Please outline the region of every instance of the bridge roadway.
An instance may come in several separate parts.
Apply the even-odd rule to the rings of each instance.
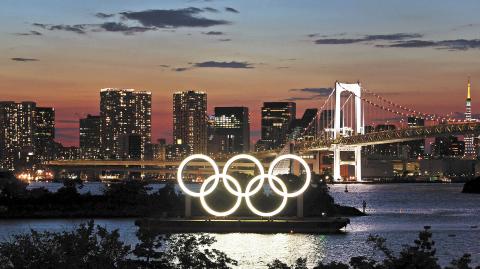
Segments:
[[[336,140],[320,140],[296,142],[294,149],[298,152],[327,151],[332,150],[333,144],[338,144],[344,147],[353,146],[363,146],[402,142],[438,136],[449,135],[480,134],[480,122],[472,122],[468,123],[458,123],[444,124],[432,126],[408,128],[378,132],[373,132],[362,135],[358,135],[347,137],[342,137]],[[149,170],[164,171],[171,171],[172,168],[178,167],[181,161],[167,161],[103,160],[58,160],[46,162],[46,166],[53,168],[102,168],[115,167],[115,169],[125,169],[131,171],[135,170],[142,171]],[[279,151],[272,150],[268,151],[251,153],[260,160],[264,160],[269,158],[273,158],[277,155]],[[211,171],[208,163],[201,161],[193,161],[189,163],[189,167],[197,167],[204,171]],[[249,161],[237,161],[232,169],[237,168],[249,169],[254,169],[254,164]],[[223,166],[230,155],[217,162],[220,168]],[[269,167],[269,162],[264,162],[265,169]]]
[[[441,124],[432,126],[416,127],[376,132],[372,132],[365,134],[346,137],[341,137],[336,140],[326,140],[322,139],[311,141],[300,142],[295,144],[295,149],[301,152],[316,151],[325,151],[332,150],[332,145],[337,144],[348,147],[349,146],[364,146],[402,142],[411,141],[431,137],[451,135],[480,134],[480,122],[471,122],[467,123],[459,123]]]

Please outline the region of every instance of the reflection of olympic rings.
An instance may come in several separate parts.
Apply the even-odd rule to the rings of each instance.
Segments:
[[[299,196],[307,189],[310,184],[311,178],[311,173],[309,165],[300,157],[292,154],[288,154],[280,156],[273,160],[269,167],[268,173],[265,174],[264,169],[260,161],[251,155],[241,154],[233,157],[226,162],[223,168],[222,174],[220,174],[219,169],[214,160],[205,155],[199,154],[194,154],[183,160],[180,165],[177,172],[177,177],[178,183],[183,192],[194,197],[199,197],[203,207],[209,214],[220,217],[228,216],[236,211],[239,207],[244,196],[248,207],[254,214],[264,217],[271,217],[281,212],[286,205],[288,198]],[[304,168],[306,176],[304,185],[297,191],[289,193],[287,187],[283,181],[274,174],[275,166],[288,159],[298,161]],[[212,167],[214,171],[214,175],[209,176],[202,184],[199,192],[190,191],[185,185],[182,176],[185,166],[194,159],[201,159],[208,162]],[[250,198],[255,194],[260,191],[265,181],[267,177],[271,189],[277,194],[283,197],[280,206],[276,209],[270,212],[263,212],[254,207]],[[244,193],[237,179],[227,174],[229,168],[233,163],[240,159],[245,159],[253,162],[259,168],[259,174],[249,181]],[[223,212],[219,212],[212,209],[206,202],[205,197],[212,193],[218,185],[221,178],[227,191],[236,196],[237,199],[233,207]],[[252,187],[257,181],[259,182],[256,187]],[[213,181],[209,188],[206,187]],[[280,185],[281,191],[276,185]]]

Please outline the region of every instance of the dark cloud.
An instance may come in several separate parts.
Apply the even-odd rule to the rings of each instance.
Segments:
[[[203,32],[204,35],[224,35],[224,32],[218,31],[211,31],[207,32]]]
[[[127,25],[123,23],[113,22],[106,22],[100,25],[99,24],[99,28],[109,32],[121,32],[125,34],[130,35],[136,33],[154,30],[157,28],[150,27],[130,26]]]
[[[311,93],[316,94],[326,96],[330,95],[332,91],[332,88],[316,87],[318,88],[305,88],[295,89],[291,89],[288,91],[295,92]]]
[[[190,27],[208,27],[218,25],[224,25],[231,23],[228,21],[211,19],[197,16],[205,10],[193,7],[188,7],[190,8],[165,10],[149,10],[134,12],[135,11],[124,12],[120,13],[124,19],[135,21],[146,27],[167,28]]]
[[[30,58],[14,57],[16,58],[11,58],[12,61],[23,62],[30,62],[39,61],[39,59],[34,58]]]
[[[100,12],[98,13],[96,13],[95,16],[102,19],[110,18],[115,16],[115,14],[108,14]]]
[[[387,47],[396,48],[421,48],[430,47],[438,49],[444,49],[456,51],[457,50],[480,49],[480,39],[456,39],[454,40],[428,41],[420,40],[409,40],[396,42],[392,44],[382,45],[377,45],[377,47],[381,47],[383,48]]]
[[[172,71],[179,72],[181,72],[189,70],[191,68],[183,67],[179,67],[181,68],[176,68],[172,69]]]
[[[306,93],[311,94],[308,96],[293,96],[286,99],[284,100],[289,101],[294,101],[311,100],[315,100],[322,99],[329,96],[332,92],[333,88],[318,87],[314,87],[316,88],[308,88],[290,89],[289,92],[293,92]]]
[[[225,7],[225,11],[235,13],[239,13],[239,11],[231,7]]]
[[[200,62],[193,65],[194,67],[205,68],[234,68],[249,69],[254,68],[253,64],[246,62],[238,62],[236,61],[226,62],[210,61],[206,61],[204,62]]]
[[[74,25],[60,24],[54,24],[32,23],[33,26],[52,31],[57,30],[66,31],[80,34],[84,34],[88,32],[99,32],[103,31],[110,32],[119,32],[128,35],[162,29],[169,29],[183,27],[208,27],[218,25],[226,25],[231,23],[230,21],[211,19],[200,16],[203,12],[218,12],[216,8],[206,7],[202,9],[194,7],[180,9],[132,11],[123,12],[116,14],[110,14],[99,12],[94,15],[98,18],[105,19],[119,16],[120,21],[113,21],[100,24],[78,24]]]
[[[211,12],[215,13],[217,13],[220,11],[216,9],[211,7],[206,7],[202,9],[205,11]]]
[[[378,41],[395,41],[408,39],[413,38],[419,38],[423,36],[423,35],[416,33],[408,34],[410,33],[396,33],[394,34],[371,35],[366,35],[360,38],[325,38],[314,40],[315,44],[329,45],[346,44],[361,43],[365,42]]]
[[[33,31],[33,30],[27,33],[17,33],[14,35],[23,36],[40,36],[43,34],[37,31]]]
[[[85,24],[68,25],[62,24],[54,25],[37,23],[33,23],[32,25],[44,29],[53,31],[55,30],[59,30],[77,33],[78,34],[85,34],[87,25]]]
[[[327,45],[339,45],[359,43],[366,44],[371,44],[379,48],[429,48],[442,49],[454,51],[462,51],[472,49],[480,49],[480,39],[463,39],[441,40],[435,41],[418,39],[424,37],[424,35],[417,33],[396,33],[394,34],[372,35],[368,35],[358,38],[325,38],[314,40],[314,44]],[[383,41],[387,43],[379,43],[375,41]],[[308,36],[314,37],[317,34],[312,34]]]
[[[222,42],[228,42],[233,40],[231,39],[225,38],[227,39],[217,39]]]

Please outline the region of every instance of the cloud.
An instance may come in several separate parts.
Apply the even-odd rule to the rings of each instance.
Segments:
[[[99,24],[99,28],[109,32],[121,32],[128,35],[140,32],[143,32],[152,30],[156,30],[155,28],[151,27],[131,26],[129,26],[123,23],[115,22],[106,22],[100,25]]]
[[[104,19],[108,18],[113,17],[116,15],[114,14],[108,14],[100,12],[98,13],[96,13],[95,16],[99,18]]]
[[[223,35],[226,33],[219,31],[211,31],[207,32],[201,32],[205,35]]]
[[[176,68],[172,69],[172,71],[179,72],[181,72],[189,70],[191,68],[185,67],[179,67],[181,68]]]
[[[30,62],[39,61],[39,59],[34,58],[30,58],[14,57],[16,58],[11,58],[12,61],[23,62]]]
[[[227,38],[225,39],[218,39],[218,41],[224,42],[228,42],[233,40],[228,38]]]
[[[461,50],[476,49],[480,49],[480,39],[455,39],[453,40],[427,41],[421,40],[408,40],[386,45],[377,45],[377,47],[388,48],[386,47],[395,48],[423,48],[430,47],[438,49],[445,49],[454,51]]]
[[[40,28],[52,31],[59,30],[77,33],[78,34],[85,34],[87,25],[85,24],[68,25],[62,24],[55,25],[38,23],[33,23],[33,26],[40,27]]]
[[[322,99],[329,96],[332,92],[333,88],[321,87],[315,87],[313,88],[308,88],[290,89],[289,92],[307,93],[311,95],[307,96],[292,96],[284,100],[289,101],[294,101],[311,100],[315,100]]]
[[[225,11],[233,13],[239,13],[239,11],[231,7],[225,7]]]
[[[331,94],[332,90],[332,88],[316,87],[318,88],[307,88],[295,89],[291,89],[288,91],[293,92],[312,93],[320,95],[327,96]]]
[[[171,66],[169,65],[162,64],[158,66],[164,68],[168,68]]]
[[[419,38],[424,36],[417,33],[396,33],[394,34],[368,35],[366,35],[360,38],[325,38],[314,40],[315,44],[326,45],[349,44],[368,42],[375,41],[395,41],[408,39],[413,38]],[[312,34],[311,37],[316,36]]]
[[[218,13],[220,11],[216,9],[211,7],[206,7],[202,9],[205,11],[206,11],[214,13]]]
[[[148,10],[133,12],[135,11],[123,12],[119,14],[125,19],[138,22],[145,27],[167,28],[190,27],[208,27],[218,25],[223,25],[230,24],[230,21],[210,19],[198,16],[199,14],[204,12],[205,10],[193,7],[188,8],[164,10]]]
[[[172,30],[172,28],[187,27],[207,27],[219,25],[227,25],[232,23],[229,21],[212,19],[200,16],[204,12],[218,12],[216,8],[206,7],[202,9],[194,7],[179,9],[155,9],[139,11],[128,11],[115,14],[110,14],[99,12],[94,15],[98,18],[106,19],[118,16],[120,21],[112,21],[99,24],[77,24],[73,25],[63,24],[54,24],[32,23],[33,26],[52,31],[58,30],[71,32],[79,34],[85,34],[88,32],[119,32],[128,35],[162,29]]]
[[[210,61],[206,61],[204,62],[200,62],[193,65],[194,67],[205,68],[234,68],[249,69],[254,68],[253,64],[246,62],[242,62],[234,61],[226,62]]]
[[[32,31],[25,33],[17,33],[14,35],[23,36],[40,36],[43,34],[37,31],[32,30]]]
[[[452,51],[463,51],[471,49],[480,49],[480,39],[462,39],[440,40],[435,41],[433,40],[423,40],[418,38],[424,38],[424,35],[417,33],[397,33],[393,34],[371,35],[365,35],[359,38],[325,38],[314,40],[314,44],[325,45],[342,45],[359,43],[372,45],[378,48],[427,48],[444,49]],[[314,37],[317,34],[312,34],[308,36]],[[384,41],[384,43],[379,43],[376,41]]]

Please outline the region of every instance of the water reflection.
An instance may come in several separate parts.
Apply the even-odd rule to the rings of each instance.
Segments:
[[[214,234],[218,241],[214,247],[225,252],[231,257],[239,261],[240,268],[262,268],[277,258],[292,264],[298,257],[307,257],[309,265],[313,265],[320,260],[325,261],[339,260],[348,261],[352,255],[372,255],[372,247],[365,243],[370,233],[386,237],[390,246],[398,250],[402,245],[412,243],[424,225],[431,225],[439,259],[444,266],[454,257],[458,257],[467,252],[471,253],[474,264],[480,264],[480,231],[476,227],[480,226],[480,195],[468,194],[460,194],[462,184],[406,184],[366,185],[356,184],[349,186],[349,193],[345,193],[342,185],[331,186],[331,192],[338,203],[360,208],[363,200],[367,201],[367,210],[371,215],[367,217],[352,218],[345,234],[317,235],[287,234]],[[19,232],[26,232],[30,229],[58,231],[69,229],[85,220],[0,220],[0,240]],[[96,223],[111,229],[120,229],[122,240],[134,245],[137,241],[135,234],[137,229],[133,219],[96,219]],[[102,187],[102,183],[86,183],[80,192],[88,190],[92,192]],[[62,184],[45,186],[51,191],[60,188]],[[158,184],[153,186],[155,190],[164,186]]]

